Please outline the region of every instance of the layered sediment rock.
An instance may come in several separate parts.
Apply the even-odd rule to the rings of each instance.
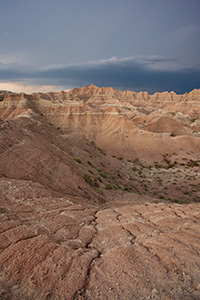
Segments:
[[[24,116],[29,117],[34,115],[43,116],[47,122],[52,124],[67,134],[72,134],[87,138],[93,141],[107,153],[111,155],[125,156],[126,159],[135,159],[135,152],[142,159],[148,161],[160,156],[165,148],[166,153],[177,152],[181,148],[185,148],[186,152],[192,151],[200,147],[199,138],[200,93],[198,89],[183,95],[177,95],[173,92],[156,93],[152,96],[145,92],[136,93],[129,91],[118,91],[111,88],[98,88],[93,85],[89,87],[85,87],[68,92],[26,95],[6,94],[2,102],[0,102],[0,117],[4,119],[11,119],[18,116]],[[181,137],[174,139],[170,138],[170,134]],[[147,152],[146,145],[150,145]]]

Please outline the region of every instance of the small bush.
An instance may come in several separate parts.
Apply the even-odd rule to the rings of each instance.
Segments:
[[[81,163],[82,162],[80,158],[74,158],[75,161],[79,163]]]
[[[84,174],[83,177],[84,180],[90,185],[94,187],[99,187],[99,185],[96,177],[93,181],[93,179],[90,174]]]
[[[160,202],[157,200],[153,200],[152,203],[158,204]]]
[[[98,190],[98,193],[104,195],[104,191],[102,190]]]
[[[88,184],[92,185],[93,181],[91,175],[89,174],[85,174],[84,173],[83,178]]]
[[[98,182],[96,177],[92,183],[93,186],[95,187],[99,187],[99,183]]]
[[[99,173],[103,178],[107,178],[107,175],[104,170],[100,169],[97,169],[97,170]]]
[[[187,165],[190,167],[192,167],[199,166],[199,165],[198,161],[196,161],[190,160]]]
[[[89,161],[86,162],[91,166],[93,166],[91,162]]]
[[[175,199],[170,199],[171,202],[180,204],[189,203],[189,201],[188,200],[173,198]]]
[[[125,186],[124,189],[124,191],[131,192],[131,188],[127,186]]]
[[[119,178],[122,178],[121,174],[118,172],[117,175]]]
[[[113,187],[109,184],[106,184],[105,187],[106,190],[111,190],[112,188]]]
[[[97,180],[102,183],[102,180],[100,176],[99,177],[98,175]]]

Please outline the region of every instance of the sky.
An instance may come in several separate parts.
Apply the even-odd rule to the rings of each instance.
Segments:
[[[181,94],[200,87],[200,0],[16,0],[0,0],[0,90],[6,90],[29,93],[40,91],[44,92],[66,90],[93,84],[99,86],[112,87],[123,90],[146,91],[151,94],[155,92],[172,91]]]

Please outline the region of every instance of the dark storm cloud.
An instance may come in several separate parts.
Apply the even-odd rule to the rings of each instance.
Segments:
[[[177,93],[183,93],[188,92],[195,88],[200,88],[200,69],[190,68],[185,68],[185,69],[178,67],[177,61],[158,57],[142,58],[129,58],[119,59],[113,56],[113,58],[96,62],[91,62],[80,64],[76,64],[65,66],[50,67],[45,69],[35,70],[31,70],[18,66],[9,66],[8,68],[0,66],[0,78],[12,81],[23,81],[30,80],[35,84],[45,84],[57,86],[63,86],[67,88],[80,87],[80,86],[94,84],[98,86],[111,86],[117,89],[128,89],[137,91],[147,91],[150,93],[174,90]],[[172,68],[168,68],[169,64],[171,64]],[[167,62],[167,68],[165,65]]]
[[[5,64],[0,62],[0,80],[3,81],[8,81],[21,80],[27,78],[32,78],[34,72],[27,68],[23,66],[16,63]]]
[[[119,89],[146,90],[151,93],[155,91],[174,90],[179,93],[189,91],[194,88],[199,88],[200,50],[200,20],[199,16],[200,6],[200,0],[129,0],[125,1],[115,0],[88,1],[60,0],[8,0],[1,1],[0,18],[0,62],[5,63],[0,65],[0,87],[4,88],[3,83],[16,83],[17,89],[30,86],[50,85],[55,86],[56,90],[86,85],[93,83],[99,86],[112,86]],[[112,59],[102,60],[102,56],[108,58],[116,55]],[[51,63],[55,67],[48,67]]]
[[[161,63],[169,62],[169,59],[155,58],[139,61],[129,59],[119,60],[115,58],[110,60],[104,61],[97,63],[91,63],[79,65],[72,65],[61,68],[54,68],[39,72],[37,75],[42,78],[47,79],[50,84],[57,84],[69,86],[78,86],[89,85],[92,83],[98,86],[111,86],[120,89],[129,89],[137,91],[144,90],[148,91],[149,93],[167,91],[173,90],[178,93],[188,92],[195,88],[200,88],[200,69],[177,69],[173,70],[161,68],[154,62],[163,64]],[[175,64],[176,61],[170,61]]]

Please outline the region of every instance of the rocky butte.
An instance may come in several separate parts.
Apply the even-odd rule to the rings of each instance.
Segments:
[[[111,300],[142,300],[200,299],[200,94],[200,90],[194,90],[183,95],[178,95],[173,92],[156,93],[150,96],[147,92],[120,91],[110,88],[100,88],[93,85],[75,89],[69,92],[49,93],[17,94],[0,90],[0,285],[0,299],[20,299]]]

